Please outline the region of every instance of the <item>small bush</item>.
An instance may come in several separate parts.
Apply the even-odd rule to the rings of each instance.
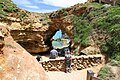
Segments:
[[[116,66],[120,67],[120,62],[112,59],[110,62],[111,67],[112,66]]]
[[[66,11],[64,11],[63,15],[64,13],[64,16],[68,15],[68,12]]]
[[[100,71],[98,75],[98,77],[102,80],[109,80],[114,77],[116,76],[111,72],[110,67],[109,68],[106,64]]]
[[[120,52],[118,51],[117,50],[115,54],[114,52],[111,58],[117,61],[120,61]]]

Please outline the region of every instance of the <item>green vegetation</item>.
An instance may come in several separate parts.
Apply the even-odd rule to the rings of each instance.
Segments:
[[[76,15],[73,20],[74,20],[75,29],[74,30],[74,41],[76,42],[80,42],[83,47],[84,45],[84,47],[88,45],[88,41],[89,35],[91,31],[92,27],[88,20],[84,20],[83,17],[84,19],[84,14],[78,17]],[[82,19],[83,19],[83,20],[82,21]]]
[[[109,80],[114,77],[116,76],[111,72],[110,67],[109,68],[106,64],[101,70],[98,75],[99,76],[101,80]]]
[[[17,10],[16,5],[13,4],[11,0],[0,0],[0,15],[5,16],[3,15],[7,15],[7,13],[17,12]]]
[[[74,31],[74,36],[75,34],[74,38],[75,42],[80,42],[82,46],[86,47],[86,46],[90,45],[88,44],[90,36],[91,36],[91,37],[94,41],[100,48],[103,53],[107,53],[110,58],[116,60],[116,61],[120,61],[120,7],[118,6],[103,5],[96,3],[89,3],[82,6],[90,6],[92,8],[89,13],[85,13],[82,15],[76,16],[75,15],[73,19],[75,28]],[[99,36],[101,35],[102,33],[102,36]],[[102,40],[101,38],[102,37]]]
[[[21,9],[17,8],[18,7],[14,4],[13,3],[11,0],[0,0],[0,17],[5,19],[5,18],[9,16],[10,18],[10,16],[18,18],[20,18],[20,20],[22,20],[26,18],[27,16],[27,11],[25,11]],[[12,13],[12,14],[11,15],[11,13]]]
[[[95,43],[101,50],[102,53],[106,53],[109,59],[109,65],[114,66],[120,66],[120,6],[103,5],[98,3],[89,3],[82,5],[85,6],[92,8],[88,12],[78,16],[74,16],[73,18],[74,26],[74,41],[77,43],[81,43],[81,47],[82,46],[84,47],[89,46],[89,40],[92,39]],[[99,74],[99,78],[100,76],[101,80],[108,80],[113,77],[116,76],[109,70],[111,69],[107,66],[105,66],[100,70]]]
[[[68,14],[67,10],[66,12],[65,10],[63,14],[66,16]]]
[[[19,12],[18,13],[18,17],[21,19],[19,20],[23,20],[27,17],[27,13],[23,11]]]
[[[115,60],[111,60],[110,63],[111,66],[116,66],[120,67],[120,62]]]
[[[95,3],[85,3],[87,4],[82,4],[83,7],[87,7],[87,6],[96,8],[97,9],[101,7],[102,5],[103,4]]]

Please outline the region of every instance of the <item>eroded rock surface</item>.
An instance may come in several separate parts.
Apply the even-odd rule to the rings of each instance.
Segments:
[[[5,37],[2,39],[0,39],[1,40],[5,43],[3,44],[5,45],[1,47],[1,45],[0,45],[1,49],[0,52],[1,50],[0,57],[0,79],[3,80],[48,80],[48,79],[43,68],[42,67],[32,55],[31,55],[17,43],[16,43],[10,35],[8,27],[7,29],[6,26],[0,25],[0,30],[1,34]],[[2,43],[0,41],[0,44],[2,44],[4,43]],[[1,35],[0,37],[2,37]]]

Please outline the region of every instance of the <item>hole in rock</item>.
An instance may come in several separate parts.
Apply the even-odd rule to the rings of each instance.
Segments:
[[[69,48],[70,46],[70,39],[68,35],[63,31],[60,29],[57,31],[56,32],[52,38],[51,39],[52,47],[56,49],[58,51],[59,55],[60,56],[64,56],[65,52],[64,52],[66,48]]]
[[[58,53],[59,57],[64,57],[65,52],[64,51],[65,49],[70,47],[71,43],[70,45],[70,39],[68,35],[63,31],[60,29],[58,29],[54,31],[52,35],[53,36],[48,37],[48,41],[47,39],[45,43],[51,48],[49,50],[45,52],[35,53],[31,53],[33,56],[38,57],[36,56],[41,56],[42,57],[42,61],[49,60],[50,54],[50,50],[51,52],[52,48],[54,48],[58,51],[59,55]]]

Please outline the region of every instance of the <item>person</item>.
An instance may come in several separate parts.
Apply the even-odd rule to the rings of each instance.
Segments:
[[[67,47],[63,49],[63,55],[66,56],[64,55],[68,52],[70,52],[70,51],[69,47]]]
[[[72,65],[72,55],[71,55],[69,50],[65,52],[65,71],[66,73],[69,72],[71,73],[72,68],[71,63]]]
[[[36,58],[38,62],[41,61],[42,58],[39,54]]]
[[[53,48],[50,52],[50,59],[56,59],[58,56],[58,52],[55,48],[54,46]]]

